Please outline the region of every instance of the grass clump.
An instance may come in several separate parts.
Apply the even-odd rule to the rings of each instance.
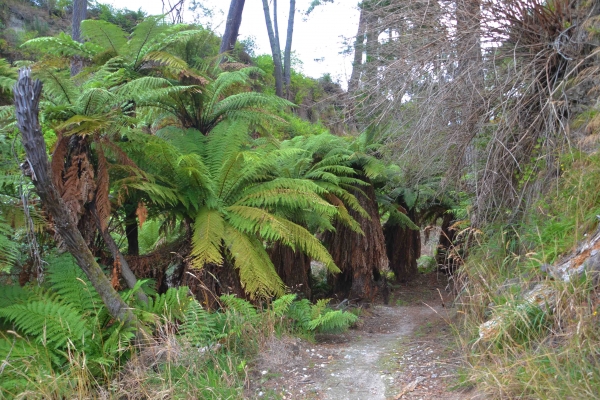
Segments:
[[[552,264],[573,250],[597,228],[597,216],[600,212],[600,193],[597,189],[597,183],[600,179],[600,156],[596,154],[586,156],[577,154],[561,165],[565,170],[557,188],[529,209],[521,223],[491,227],[477,250],[473,252],[460,273],[463,290],[457,298],[463,318],[459,339],[466,354],[467,369],[461,374],[464,385],[475,385],[487,398],[584,399],[597,398],[600,388],[600,289],[597,276],[592,273],[582,275],[568,282],[553,280],[540,267],[545,264]]]

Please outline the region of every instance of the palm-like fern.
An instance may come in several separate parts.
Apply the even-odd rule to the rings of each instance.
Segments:
[[[202,76],[190,70],[181,75],[179,82],[174,83],[165,79],[148,78],[143,82],[137,82],[133,81],[123,87],[122,91],[140,93],[136,100],[139,107],[148,111],[147,118],[159,126],[169,123],[174,123],[183,128],[194,128],[207,135],[222,120],[242,120],[249,124],[251,129],[266,132],[271,125],[283,121],[276,115],[277,110],[292,107],[293,104],[276,96],[250,91],[249,79],[251,75],[258,75],[263,74],[262,70],[255,68],[245,68],[241,70],[229,72],[221,72],[213,79],[206,75]],[[153,90],[139,91],[135,89],[141,85],[153,86]]]
[[[301,151],[290,151],[280,158],[278,174],[285,177],[311,180],[323,189],[322,197],[337,208],[337,218],[356,232],[362,232],[360,226],[351,216],[348,209],[353,210],[363,217],[370,218],[356,198],[349,190],[354,190],[358,187],[366,185],[364,181],[358,178],[358,174],[353,165],[356,158],[356,153],[350,149],[351,142],[344,138],[325,133],[320,135],[305,137],[299,137],[282,142],[281,149],[296,149]],[[304,213],[295,216],[295,220],[314,230],[318,228],[332,230],[332,226],[327,225],[328,221],[318,220],[317,215]]]
[[[253,148],[248,133],[248,125],[241,122],[231,123],[223,122],[213,129],[208,137],[204,137],[201,132],[193,130],[184,131],[172,129],[158,133],[169,142],[155,137],[133,135],[124,147],[141,152],[132,156],[140,166],[161,179],[165,185],[173,185],[178,188],[177,201],[173,203],[174,211],[180,215],[194,219],[194,231],[192,241],[193,266],[200,268],[207,264],[223,264],[226,257],[231,257],[246,291],[253,296],[266,296],[282,293],[284,288],[264,248],[263,241],[277,241],[306,253],[312,258],[323,262],[332,272],[337,270],[329,254],[317,239],[304,228],[284,217],[300,210],[317,213],[324,219],[332,219],[337,212],[336,208],[322,199],[320,195],[325,194],[325,189],[307,179],[277,178],[274,174],[278,158],[282,152],[260,147]],[[138,140],[143,140],[147,145],[139,146]]]

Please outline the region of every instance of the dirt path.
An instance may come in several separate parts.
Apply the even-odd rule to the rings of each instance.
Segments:
[[[441,284],[429,285],[425,281],[409,287],[397,287],[392,298],[392,306],[378,305],[362,311],[360,326],[341,335],[330,335],[318,337],[317,344],[295,339],[275,339],[266,346],[256,372],[250,379],[253,384],[248,397],[276,399],[368,400],[409,399],[441,399],[454,400],[475,398],[472,393],[464,393],[450,390],[456,384],[459,361],[448,322],[455,311],[446,307],[450,302],[449,296],[438,290]]]

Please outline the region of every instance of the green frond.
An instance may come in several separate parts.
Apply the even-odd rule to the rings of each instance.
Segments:
[[[33,297],[31,292],[22,288],[21,286],[17,285],[0,285],[0,308],[15,304],[23,304],[30,300]]]
[[[19,258],[20,251],[19,250],[18,243],[12,239],[13,231],[12,227],[7,223],[5,221],[2,215],[0,215],[0,272],[9,272],[16,264]]]
[[[310,330],[318,330],[321,332],[326,332],[333,333],[345,331],[349,326],[353,324],[358,320],[357,316],[351,313],[340,310],[326,312],[325,313],[314,319],[307,325]]]
[[[140,99],[157,98],[156,90],[164,88],[172,88],[173,86],[169,80],[159,77],[148,76],[144,77],[140,77],[130,81],[120,86],[115,92],[123,99],[132,99],[136,100]]]
[[[12,68],[8,62],[4,59],[0,58],[0,93],[4,92],[11,93],[16,81],[17,76],[16,69]]]
[[[67,71],[59,71],[52,69],[45,69],[36,73],[36,75],[44,84],[44,97],[55,104],[63,104],[74,105],[81,90],[75,86]]]
[[[90,58],[101,51],[101,47],[90,44],[86,44],[75,41],[68,35],[63,32],[54,37],[42,37],[31,39],[21,45],[21,46],[33,51],[43,54],[47,54],[64,57],[80,56],[81,57]]]
[[[286,294],[273,301],[270,306],[268,312],[272,315],[278,318],[282,317],[284,315],[288,312],[290,307],[292,303],[296,300],[297,296],[296,294]]]
[[[398,225],[399,226],[406,227],[412,230],[420,230],[420,228],[405,214],[399,211],[393,206],[390,210],[390,216],[388,220],[388,224],[394,226]]]
[[[329,253],[321,243],[306,229],[284,218],[272,214],[259,208],[235,205],[227,207],[228,217],[228,222],[237,229],[243,232],[259,234],[263,240],[272,241],[276,241],[301,251],[313,259],[324,263],[327,268],[332,272],[339,272],[339,268],[335,264]]]
[[[233,262],[235,267],[239,272],[241,282],[245,290],[252,297],[267,297],[283,295],[285,286],[277,274],[273,265],[262,243],[253,236],[244,233],[226,224],[224,235],[224,242],[226,247],[233,258]]]
[[[225,222],[218,211],[203,207],[198,213],[194,226],[194,231],[192,239],[192,249],[191,254],[193,258],[192,265],[197,268],[201,268],[206,264],[212,263],[219,265],[223,262],[223,257],[221,249],[225,234]]]
[[[127,42],[127,34],[118,26],[103,20],[85,20],[81,22],[81,28],[82,36],[104,49],[110,49],[115,53],[120,55],[123,48]]]
[[[74,343],[81,343],[91,333],[86,326],[86,322],[82,315],[72,306],[64,303],[45,300],[46,301],[33,301],[22,304],[17,304],[9,305],[0,309],[0,317],[15,324],[16,328],[25,334],[35,337],[37,342],[44,345],[49,345],[57,347],[64,347],[70,338]]]
[[[272,210],[284,207],[291,210],[300,209],[308,209],[323,215],[333,216],[336,208],[327,202],[312,190],[306,190],[302,188],[286,187],[279,187],[273,185],[274,181],[258,185],[248,191],[250,193],[244,193],[244,197],[235,202],[236,205],[265,208]]]
[[[97,114],[107,110],[109,108],[114,104],[114,94],[104,88],[91,88],[83,91],[77,101],[80,108],[80,113],[83,115],[88,115]]]
[[[147,62],[151,64],[157,63],[161,66],[166,67],[178,72],[187,69],[188,67],[187,63],[182,59],[172,54],[162,51],[154,51],[147,54],[143,57],[142,62],[143,63]]]
[[[140,65],[146,53],[150,50],[152,45],[159,40],[159,38],[170,30],[170,26],[164,22],[162,17],[158,16],[150,16],[136,26],[132,33],[131,38],[127,44],[126,52],[132,61],[135,69]]]
[[[168,35],[161,37],[161,41],[157,41],[149,48],[149,52],[160,51],[166,51],[174,45],[178,43],[184,43],[196,40],[198,35],[203,35],[207,32],[202,29],[189,29],[185,26],[184,30],[179,31],[175,31],[174,28],[171,28]]]
[[[186,311],[191,303],[193,303],[189,295],[189,288],[185,286],[175,288],[169,288],[165,293],[152,296],[148,298],[148,303],[142,303],[138,306],[144,311],[161,316],[165,316],[170,320],[180,320],[184,319]]]
[[[100,132],[112,124],[112,121],[103,115],[97,116],[75,115],[63,123],[56,126],[56,129],[63,131],[67,135],[89,135]]]
[[[183,321],[180,327],[179,332],[187,342],[196,347],[202,347],[210,345],[212,340],[218,335],[218,331],[216,329],[216,322],[214,316],[203,308],[199,302],[195,300],[192,300],[185,311]]]
[[[104,307],[102,300],[84,273],[69,253],[65,253],[61,255],[47,259],[48,265],[47,281],[51,286],[52,291],[60,296],[62,300],[73,306],[76,309],[85,314],[97,314],[99,310]]]
[[[247,321],[251,321],[255,319],[259,316],[255,307],[249,302],[244,299],[239,298],[231,294],[227,294],[220,296],[220,301],[225,307],[227,312],[231,312],[235,313]]]

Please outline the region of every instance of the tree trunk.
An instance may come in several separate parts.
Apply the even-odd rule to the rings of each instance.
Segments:
[[[311,299],[311,290],[309,280],[311,266],[310,262],[310,258],[300,251],[295,251],[288,246],[283,245],[279,243],[275,243],[268,251],[270,258],[273,263],[278,274],[282,280],[292,293],[302,294],[306,298]]]
[[[137,209],[137,205],[133,204],[126,204],[125,207],[126,212],[125,225],[125,231],[128,244],[128,250],[127,254],[131,256],[138,256],[139,254],[138,222],[136,213]]]
[[[107,229],[103,228],[100,218],[97,211],[95,201],[93,201],[89,207],[91,213],[94,219],[96,226],[112,255],[114,262],[119,264],[121,273],[121,275],[130,289],[134,288],[137,283],[137,278],[131,270],[127,261],[119,250],[118,245],[110,234]],[[148,303],[148,297],[140,289],[136,294],[139,300],[145,303]]]
[[[47,156],[46,147],[39,122],[39,103],[42,90],[42,83],[37,79],[34,83],[30,77],[30,70],[23,69],[19,71],[19,78],[14,89],[15,108],[18,126],[22,136],[22,141],[27,157],[25,164],[38,194],[48,212],[52,216],[56,230],[62,238],[67,249],[74,257],[78,265],[84,272],[102,299],[110,315],[119,321],[130,326],[137,326],[137,319],[128,306],[114,289],[98,264],[79,231],[57,189],[54,185]]]
[[[238,297],[243,299],[250,300],[241,284],[238,271],[233,265],[231,261],[226,257],[223,265],[209,264],[200,269],[191,269],[187,264],[184,271],[182,284],[188,286],[199,302],[205,307],[209,309],[216,309],[219,304],[219,297],[224,294],[234,294]]]
[[[87,13],[87,4],[88,0],[73,0],[72,30],[72,39],[78,42],[82,42],[81,35],[81,22],[86,19]],[[83,61],[80,57],[76,56],[71,60],[71,76],[77,75],[81,71],[83,67]]]
[[[348,86],[348,91],[351,95],[358,89],[360,80],[360,76],[363,68],[362,62],[363,58],[365,37],[366,17],[366,11],[363,9],[361,9],[358,30],[354,47],[354,58],[352,71],[350,79]]]
[[[283,71],[281,53],[280,45],[278,39],[278,35],[274,31],[269,9],[268,0],[262,0],[265,19],[274,65],[274,74],[276,86],[276,95],[283,98]]]
[[[377,293],[377,282],[381,277],[380,271],[388,265],[388,260],[385,248],[385,240],[379,218],[378,209],[373,186],[369,184],[351,192],[357,197],[360,204],[370,215],[370,219],[364,218],[354,211],[349,209],[350,214],[360,223],[364,235],[355,232],[340,222],[334,224],[336,232],[325,232],[323,239],[336,264],[343,271],[329,279],[334,292],[338,292],[353,300],[367,299],[372,300]],[[366,177],[362,177],[363,180],[368,181]]]
[[[239,33],[239,29],[241,24],[243,11],[245,3],[245,0],[231,0],[231,2],[229,10],[224,34],[222,40],[219,53],[221,54],[233,50]]]
[[[296,0],[290,0],[290,6],[288,23],[286,41],[286,45],[284,53],[284,81],[286,89],[286,96],[289,100],[290,93],[289,92],[289,87],[291,83],[291,54],[293,33],[294,25],[294,21],[296,6]]]
[[[460,146],[463,167],[474,176],[466,183],[474,185],[477,156],[475,146],[471,143],[477,134],[477,125],[481,111],[481,101],[480,94],[484,85],[484,78],[482,66],[481,43],[480,37],[481,21],[480,0],[457,0],[456,5],[458,64],[456,73],[458,79],[465,83],[461,86],[465,89],[460,93],[460,101],[462,105],[459,118],[462,134]]]
[[[437,248],[436,261],[440,271],[451,274],[455,271],[456,267],[454,260],[450,255],[452,248],[456,232],[450,228],[453,217],[451,214],[445,213],[443,219],[438,246]]]
[[[418,274],[417,261],[421,254],[421,244],[420,231],[411,229],[408,227],[394,221],[388,221],[384,227],[384,234],[385,238],[387,255],[389,260],[389,267],[394,273],[398,281],[405,282],[413,279]],[[410,212],[409,216],[413,222],[415,218],[414,212]]]

